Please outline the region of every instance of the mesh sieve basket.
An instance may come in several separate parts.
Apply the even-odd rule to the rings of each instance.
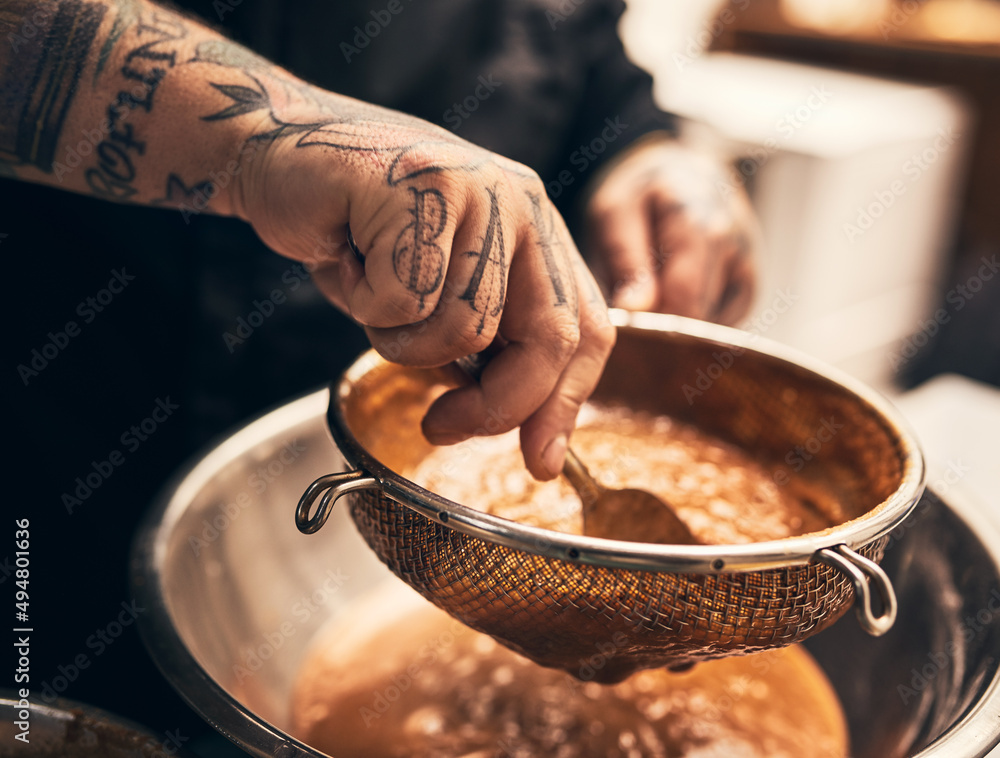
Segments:
[[[299,529],[309,534],[321,528],[336,500],[347,495],[352,518],[368,545],[397,576],[449,614],[542,665],[563,669],[581,678],[612,683],[646,667],[682,667],[699,660],[759,651],[800,641],[834,624],[854,602],[862,627],[877,636],[893,625],[896,597],[879,565],[891,530],[909,514],[923,491],[923,461],[915,441],[889,405],[867,387],[789,350],[739,331],[678,317],[613,312],[620,335],[594,399],[672,416],[751,453],[776,479],[815,501],[836,527],[800,536],[752,544],[679,546],[632,543],[566,534],[515,523],[445,499],[400,476],[431,451],[418,429],[423,413],[448,379],[446,372],[411,369],[387,363],[370,350],[355,363],[333,389],[328,417],[331,432],[351,470],[321,477],[306,490],[295,513]],[[836,429],[816,445],[817,429]],[[808,465],[797,466],[808,450]]]

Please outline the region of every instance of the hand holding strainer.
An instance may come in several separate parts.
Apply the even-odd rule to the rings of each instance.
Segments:
[[[786,455],[831,417],[844,426],[810,461],[811,484],[829,489],[844,510],[838,524],[827,530],[784,539],[740,545],[654,545],[565,534],[515,523],[442,498],[399,475],[428,452],[418,422],[445,374],[391,365],[370,352],[353,365],[333,390],[328,418],[332,435],[352,470],[319,478],[304,493],[295,515],[299,528],[308,534],[321,528],[336,500],[347,494],[353,520],[367,543],[397,576],[451,615],[541,664],[605,682],[617,681],[642,668],[685,665],[699,660],[758,651],[798,642],[834,623],[854,602],[860,622],[870,634],[883,634],[894,622],[896,601],[889,580],[878,566],[890,533],[913,509],[923,489],[923,462],[916,444],[891,407],[868,388],[786,349],[731,329],[678,317],[615,313],[620,329],[618,342],[594,397],[598,400],[670,415],[755,454],[758,460],[779,468]],[[682,388],[715,362],[720,351],[729,351],[732,363],[689,405]]]

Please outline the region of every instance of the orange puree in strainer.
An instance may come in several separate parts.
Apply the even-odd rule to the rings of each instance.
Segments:
[[[799,497],[790,486],[779,486],[768,471],[740,449],[711,437],[694,427],[666,417],[631,410],[587,404],[582,411],[571,445],[598,480],[607,487],[643,489],[666,500],[703,544],[731,544],[770,540],[823,530],[835,523],[819,509],[837,506]],[[455,501],[514,521],[580,535],[582,531],[580,498],[563,477],[545,483],[534,480],[523,466],[516,431],[497,437],[474,438],[456,446],[437,448],[406,476],[422,486]]]

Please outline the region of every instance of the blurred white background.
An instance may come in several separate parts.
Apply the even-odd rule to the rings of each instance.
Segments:
[[[971,110],[955,91],[751,56],[705,51],[749,2],[631,0],[620,29],[631,58],[654,74],[659,105],[681,116],[684,138],[718,153],[739,167],[734,180],[748,189],[762,225],[764,247],[760,261],[760,286],[754,312],[743,327],[796,347],[845,370],[892,397],[918,431],[928,460],[928,483],[946,496],[976,502],[1000,524],[1000,444],[1000,391],[958,376],[943,376],[903,395],[893,384],[894,370],[935,333],[935,314],[941,305],[968,153],[966,136],[974,124]],[[854,2],[787,2],[838,18],[835,7],[856,6]],[[783,294],[795,300],[783,315],[768,311]],[[882,13],[882,4],[862,2],[869,13]],[[839,16],[846,24],[863,9]]]
[[[631,0],[621,30],[631,57],[654,74],[659,105],[681,116],[685,137],[736,162],[732,186],[747,187],[762,225],[765,246],[760,261],[760,284],[755,311],[745,327],[813,354],[888,392],[906,341],[936,309],[943,270],[954,230],[969,114],[954,92],[776,60],[704,51],[744,6],[738,1],[716,16],[725,4],[716,0],[665,3],[654,0]],[[768,310],[784,292],[795,301],[778,319]]]

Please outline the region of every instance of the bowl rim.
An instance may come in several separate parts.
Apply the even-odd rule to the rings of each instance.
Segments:
[[[254,447],[260,439],[320,416],[328,403],[328,390],[311,391],[268,409],[231,431],[210,442],[177,471],[162,487],[141,522],[131,547],[129,576],[132,593],[146,610],[138,626],[143,643],[160,672],[187,704],[218,732],[242,749],[260,758],[330,758],[327,754],[310,747],[259,716],[234,697],[203,668],[185,643],[173,622],[163,584],[165,562],[171,537],[184,512],[211,477]]]
[[[677,334],[765,356],[806,371],[851,393],[867,404],[898,437],[903,471],[899,488],[863,515],[826,530],[781,539],[734,545],[654,545],[575,535],[513,522],[452,501],[416,484],[379,461],[356,439],[345,417],[343,402],[354,386],[367,372],[390,363],[371,349],[361,355],[332,387],[327,419],[333,439],[350,467],[371,480],[366,488],[381,490],[391,499],[432,520],[471,537],[501,545],[575,563],[632,570],[714,574],[757,571],[807,565],[815,560],[818,552],[842,545],[856,551],[890,532],[912,512],[924,490],[926,470],[918,440],[899,412],[877,391],[840,370],[789,347],[752,333],[686,317],[609,309],[612,321],[620,330]]]
[[[323,417],[330,400],[330,388],[324,387],[276,406],[206,446],[165,483],[147,511],[134,540],[130,558],[130,584],[134,595],[147,610],[137,622],[143,643],[163,676],[195,712],[227,739],[258,758],[329,758],[326,753],[320,752],[268,722],[230,695],[198,662],[175,626],[165,597],[164,570],[168,544],[179,521],[192,502],[192,498],[214,474],[252,449],[264,436],[273,435],[293,425]],[[976,703],[931,744],[912,758],[951,758],[956,755],[980,758],[1000,743],[1000,667]],[[1000,574],[1000,527],[950,491],[942,502],[979,539]]]

